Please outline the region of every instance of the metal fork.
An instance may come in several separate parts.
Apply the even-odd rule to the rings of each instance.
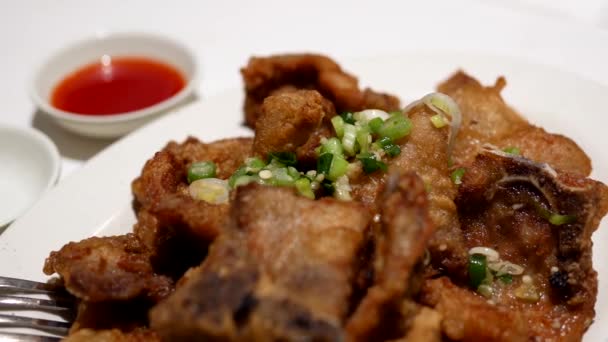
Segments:
[[[58,341],[60,337],[67,336],[70,327],[75,317],[76,309],[76,300],[62,286],[0,276],[0,311],[36,311],[50,313],[60,316],[65,321],[58,321],[0,313],[0,328],[25,328],[43,332],[55,336],[16,333],[0,331],[0,340],[5,341]],[[49,299],[34,298],[21,295],[45,295]]]

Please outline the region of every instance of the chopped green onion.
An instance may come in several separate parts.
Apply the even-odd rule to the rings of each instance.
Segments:
[[[344,150],[346,154],[350,155],[354,155],[356,153],[355,148],[356,137],[357,131],[355,126],[351,124],[345,124],[344,127],[344,134],[342,140],[342,145]]]
[[[494,292],[491,286],[487,284],[482,284],[477,288],[477,292],[487,299],[492,298]]]
[[[568,215],[552,214],[548,219],[551,224],[555,225],[559,225],[572,223],[576,221],[576,216],[572,215]]]
[[[352,200],[352,198],[350,194],[351,188],[350,186],[348,176],[344,175],[340,177],[335,181],[334,186],[335,191],[333,192],[333,196],[339,200],[348,201]]]
[[[385,152],[391,157],[394,157],[400,154],[401,153],[401,149],[400,146],[396,145],[391,145],[384,147]]]
[[[236,178],[231,186],[231,187],[236,188],[236,187],[248,184],[252,182],[258,182],[262,180],[257,176],[251,175],[243,175]]]
[[[400,154],[401,150],[400,146],[393,143],[391,139],[387,137],[384,137],[380,139],[379,138],[378,143],[382,148],[390,157],[394,157]]]
[[[382,126],[383,122],[385,121],[378,117],[373,119],[368,122],[368,127],[369,127],[371,132],[374,133],[378,133],[378,132]]]
[[[210,178],[214,178],[216,175],[216,166],[214,162],[208,161],[204,161],[200,162],[196,162],[190,165],[187,172],[187,177],[189,184],[199,179]]]
[[[344,121],[344,123],[350,124],[354,124],[356,120],[355,119],[353,113],[349,112],[343,112],[345,113],[341,113],[340,115]]]
[[[375,156],[371,154],[367,153],[368,154],[361,154],[357,156],[357,159],[361,161],[363,170],[366,174],[372,173],[380,169],[384,171],[387,171],[387,165],[381,161],[377,160]]]
[[[338,138],[342,138],[342,137],[344,133],[344,121],[341,116],[335,115],[331,120],[332,125],[335,131]]]
[[[339,156],[343,155],[343,149],[342,144],[338,138],[334,137],[333,137],[329,139],[328,139],[322,146],[320,150],[320,154],[326,153],[330,153],[335,155],[339,155]]]
[[[476,253],[471,255],[470,254],[468,266],[469,281],[472,288],[477,289],[481,285],[483,281],[486,277],[487,269],[487,260],[485,255]]]
[[[297,158],[294,152],[271,152],[268,159],[272,162],[274,160],[278,161],[286,166],[295,166],[297,163]]]
[[[356,140],[359,146],[361,153],[367,153],[369,149],[369,147],[371,140],[371,136],[367,128],[363,127],[360,127],[356,134]]]
[[[247,174],[247,167],[244,165],[243,165],[233,173],[230,177],[228,181],[229,186],[232,188],[236,187],[236,182],[239,177],[244,176]]]
[[[399,116],[403,115],[403,112],[401,111],[393,111],[389,112],[389,115],[392,116]]]
[[[229,197],[229,186],[225,180],[214,178],[206,178],[193,181],[189,186],[189,192],[192,198],[205,201],[212,204],[219,204],[228,203]]]
[[[303,196],[311,199],[315,199],[315,196],[313,190],[312,192],[311,184],[310,180],[304,177],[295,181],[294,185],[299,193],[299,194]]]
[[[291,186],[294,184],[294,180],[288,173],[288,172],[287,168],[280,168],[273,171],[272,172],[271,184],[273,185],[280,186]]]
[[[287,169],[289,175],[295,180],[296,180],[302,177],[300,173],[295,167],[291,166],[290,165]]]
[[[506,153],[514,155],[520,155],[521,153],[520,149],[516,147],[508,147],[503,149],[503,151]]]
[[[445,127],[448,123],[442,115],[438,114],[436,114],[430,118],[430,120],[434,126],[436,128],[440,128]]]
[[[465,169],[463,168],[458,168],[454,170],[451,175],[451,178],[454,184],[458,185],[462,184],[462,177],[463,177],[465,173]]]
[[[247,172],[257,172],[266,166],[265,162],[259,158],[255,157],[251,157],[246,160],[245,163],[247,167]]]
[[[327,174],[329,173],[332,162],[334,155],[330,153],[324,153],[319,156],[317,163],[317,171],[318,173]]]
[[[412,123],[408,118],[403,115],[394,115],[384,122],[377,133],[382,137],[389,137],[392,141],[396,141],[408,135],[411,131],[412,127]]]
[[[576,215],[563,215],[554,213],[547,209],[546,209],[539,204],[535,204],[536,209],[539,215],[550,222],[553,225],[557,226],[576,222]]]
[[[496,277],[503,283],[506,284],[511,284],[513,280],[513,279],[511,274],[503,274]]]
[[[331,164],[327,177],[330,180],[334,181],[338,179],[342,175],[346,174],[348,167],[349,163],[343,158],[337,155],[334,155]]]

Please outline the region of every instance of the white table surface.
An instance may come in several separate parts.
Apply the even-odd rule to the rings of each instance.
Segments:
[[[46,133],[58,146],[63,159],[62,180],[77,169],[90,157],[112,142],[83,138],[62,130],[35,109],[27,95],[28,81],[36,67],[47,55],[75,40],[99,33],[119,31],[145,31],[164,34],[179,39],[192,48],[198,55],[203,76],[198,92],[203,99],[226,88],[241,87],[238,71],[250,55],[289,51],[316,51],[330,54],[339,61],[350,58],[418,50],[452,50],[507,55],[561,68],[608,85],[608,0],[570,1],[566,0],[408,1],[328,1],[315,0],[291,2],[285,0],[265,1],[193,1],[106,0],[100,1],[66,0],[0,0],[0,123],[34,127]],[[566,46],[561,42],[564,36],[577,37],[575,45]],[[524,31],[512,29],[523,25],[530,28]]]

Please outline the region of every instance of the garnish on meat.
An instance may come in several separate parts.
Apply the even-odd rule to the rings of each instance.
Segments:
[[[132,184],[137,222],[130,234],[73,241],[48,257],[44,270],[47,274],[57,273],[68,290],[81,300],[77,319],[67,340],[84,340],[359,341],[489,341],[580,340],[593,318],[598,285],[593,265],[591,236],[608,210],[608,187],[586,177],[592,169],[587,155],[571,140],[531,125],[503,101],[500,92],[507,82],[502,78],[488,88],[460,71],[432,92],[402,109],[396,96],[359,89],[358,80],[325,56],[304,54],[252,58],[242,72],[246,92],[245,122],[254,129],[254,138],[235,138],[204,143],[192,137],[181,143],[171,142],[149,160]]]

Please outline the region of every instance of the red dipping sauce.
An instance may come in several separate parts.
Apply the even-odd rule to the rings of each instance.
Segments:
[[[65,111],[84,115],[101,116],[127,112],[141,109],[151,106],[169,98],[181,90],[185,85],[185,79],[176,68],[160,61],[144,57],[115,57],[103,56],[99,62],[87,65],[71,73],[56,86],[52,92],[51,103],[54,107]]]

